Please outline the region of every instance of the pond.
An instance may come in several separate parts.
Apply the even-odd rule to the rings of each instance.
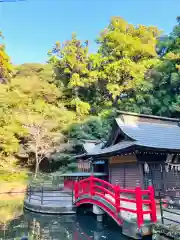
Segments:
[[[0,240],[20,240],[22,236],[28,236],[28,240],[45,240],[43,239],[52,240],[87,240],[91,239],[100,240],[126,240],[129,239],[121,235],[121,230],[112,220],[107,218],[103,224],[97,222],[93,215],[86,215],[82,214],[74,215],[54,216],[37,214],[25,211],[22,215],[15,219],[10,221],[7,225],[1,225],[0,232]]]

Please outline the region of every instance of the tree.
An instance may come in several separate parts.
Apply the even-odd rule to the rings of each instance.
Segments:
[[[21,144],[29,155],[31,148],[31,153],[37,156],[35,163],[39,163],[53,151],[56,145],[55,142],[58,144],[62,138],[61,132],[75,117],[73,113],[68,111],[59,100],[61,93],[56,86],[36,77],[23,78],[19,77],[11,79],[11,80],[8,84],[4,85],[0,89],[0,120],[0,144],[1,154],[3,155],[3,159],[7,160],[7,156],[14,156],[20,149]],[[58,134],[59,138],[55,138]],[[10,164],[6,160],[5,163]],[[33,152],[33,149],[37,151]],[[37,165],[38,170],[38,164]]]
[[[111,110],[109,111],[104,111],[98,116],[90,116],[85,119],[85,120],[80,122],[76,122],[68,126],[66,130],[62,133],[67,137],[68,141],[68,145],[69,147],[64,148],[64,152],[59,153],[55,154],[52,156],[56,163],[57,163],[56,168],[60,166],[60,167],[65,166],[65,169],[71,170],[75,170],[76,166],[76,162],[75,161],[74,156],[82,152],[82,144],[86,140],[92,140],[103,145],[106,140],[108,139],[112,124],[114,121],[114,117],[118,115],[116,112]]]
[[[49,64],[31,63],[26,63],[21,65],[20,65],[16,67],[14,73],[14,77],[39,77],[39,78],[47,81],[48,82],[52,82],[53,80],[54,74],[52,66]]]
[[[31,154],[33,153],[35,156],[35,179],[40,168],[39,167],[40,163],[46,158],[50,158],[52,154],[56,153],[59,150],[60,146],[64,139],[61,133],[55,128],[59,127],[54,122],[52,118],[50,122],[48,119],[47,121],[45,116],[35,116],[31,115],[27,117],[27,120],[24,126],[26,128],[27,128],[29,134],[26,140],[25,148],[28,153]]]
[[[147,76],[147,81],[152,83],[151,94],[152,92],[154,101],[150,104],[152,109],[153,114],[163,115],[171,117],[175,116],[178,117],[180,116],[179,111],[180,113],[180,100],[179,96],[180,92],[180,33],[179,35],[180,29],[180,23],[177,17],[177,24],[174,28],[168,39],[166,38],[161,42],[161,46],[166,46],[166,52],[161,58],[160,64],[151,71],[149,73]]]
[[[112,106],[121,108],[125,106],[124,102],[127,102],[127,98],[133,98],[136,96],[136,92],[143,88],[144,80],[147,70],[152,68],[159,62],[156,50],[157,39],[160,35],[159,31],[156,27],[139,25],[135,26],[126,22],[126,21],[119,17],[113,17],[110,22],[107,28],[102,32],[97,41],[99,45],[99,51],[95,54],[88,54],[88,41],[84,45],[73,35],[71,40],[61,44],[57,42],[53,50],[49,53],[50,57],[49,62],[53,64],[56,72],[56,82],[63,90],[64,100],[68,108],[75,110],[80,115],[88,114],[89,112],[95,114],[99,113],[102,109],[111,108]]]
[[[102,33],[98,40],[100,47],[98,52],[101,56],[101,64],[98,71],[99,81],[99,89],[103,89],[103,92],[106,92],[106,95],[102,94],[103,97],[106,96],[106,101],[111,105],[117,106],[120,105],[121,107],[124,105],[123,100],[125,96],[125,99],[133,97],[136,93],[137,88],[142,88],[147,70],[155,66],[158,62],[156,51],[157,37],[161,34],[156,27],[150,27],[141,25],[135,26],[126,22],[126,21],[119,17],[113,17],[109,25]]]
[[[53,64],[55,69],[56,77],[56,81],[57,85],[63,89],[63,100],[68,108],[75,110],[78,115],[88,114],[90,110],[90,104],[86,101],[85,101],[88,90],[89,87],[97,80],[97,76],[96,71],[89,71],[88,45],[88,41],[83,44],[77,39],[74,33],[71,40],[67,41],[61,45],[58,41],[53,49],[49,54],[50,57],[49,62]]]
[[[10,62],[10,59],[5,50],[5,46],[2,41],[4,38],[1,32],[0,33],[0,82],[6,82],[9,77],[11,76],[12,70],[12,66]]]

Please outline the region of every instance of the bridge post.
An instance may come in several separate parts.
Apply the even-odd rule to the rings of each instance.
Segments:
[[[78,196],[79,189],[78,188],[78,182],[76,178],[74,186],[74,192],[75,202],[77,200]]]
[[[143,215],[143,210],[142,195],[142,190],[138,181],[137,180],[136,185],[137,185],[135,189],[136,195],[136,201],[137,217],[137,223],[139,229],[143,224],[144,222]]]
[[[102,222],[103,220],[104,211],[99,207],[95,205],[93,205],[93,213],[97,216],[97,220],[98,222]]]
[[[93,176],[90,176],[90,195],[93,196],[94,196],[94,185]]]
[[[120,187],[117,180],[116,179],[115,193],[115,203],[117,215],[120,211]]]
[[[149,187],[148,185],[149,194],[150,204],[151,212],[150,217],[151,215],[151,220],[154,224],[157,220],[156,211],[156,203],[154,193],[154,188],[153,188],[151,180],[149,180]]]
[[[99,222],[103,222],[103,215],[97,215],[97,221]]]

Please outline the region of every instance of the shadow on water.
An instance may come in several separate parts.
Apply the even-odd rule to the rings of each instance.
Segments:
[[[25,214],[13,220],[4,228],[1,225],[0,232],[0,240],[19,240],[23,236],[28,236],[28,240],[36,240],[34,239],[43,240],[45,239],[50,240],[92,240],[90,239],[99,240],[126,240],[129,239],[121,235],[121,230],[112,220],[108,218],[104,221],[103,225],[95,220],[94,216],[90,215],[79,214],[76,216],[72,215],[60,216],[43,215],[27,212],[23,212]]]

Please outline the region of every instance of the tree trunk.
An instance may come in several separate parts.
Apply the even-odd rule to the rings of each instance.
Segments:
[[[39,169],[39,164],[38,153],[36,149],[35,158],[35,171],[34,178],[36,179]]]
[[[39,163],[40,162],[36,161],[35,172],[34,176],[35,180],[39,171]]]

